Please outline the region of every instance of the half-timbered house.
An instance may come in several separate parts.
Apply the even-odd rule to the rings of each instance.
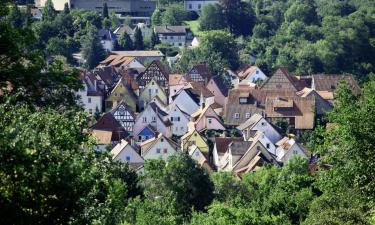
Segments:
[[[124,129],[131,135],[133,134],[133,129],[135,122],[136,116],[135,116],[133,111],[129,105],[128,105],[123,101],[119,104],[118,104],[116,108],[112,110],[112,113],[117,121],[121,124]]]
[[[206,85],[210,79],[211,77],[211,75],[208,68],[206,64],[198,64],[194,66],[186,75],[188,78],[188,79],[192,81],[201,83],[202,85]]]
[[[155,60],[148,66],[144,72],[139,75],[137,79],[138,81],[139,87],[141,90],[145,88],[147,84],[153,80],[154,80],[164,89],[167,94],[168,92],[168,83],[169,75],[167,71],[161,63],[160,61]]]

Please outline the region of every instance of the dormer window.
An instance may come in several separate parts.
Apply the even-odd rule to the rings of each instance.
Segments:
[[[240,118],[240,114],[239,113],[235,113],[234,116],[235,119],[239,119]]]
[[[160,141],[163,142],[164,142],[164,139],[162,137]]]
[[[240,97],[239,99],[239,103],[242,104],[247,104],[248,102],[248,98],[246,97]]]

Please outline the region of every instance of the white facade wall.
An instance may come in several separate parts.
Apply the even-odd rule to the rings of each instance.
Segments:
[[[220,2],[217,0],[205,0],[199,1],[195,0],[197,1],[185,1],[184,4],[185,9],[187,10],[199,12],[203,9],[203,7],[209,4],[213,4],[218,3]]]
[[[174,149],[167,140],[164,139],[163,143],[160,138],[144,155],[142,155],[145,160],[154,159],[162,159],[165,161],[172,155],[176,154],[177,152],[178,151]],[[160,153],[159,151],[160,149]]]
[[[124,149],[116,156],[115,160],[118,160],[123,162],[134,163],[143,163],[144,161],[142,157],[128,144],[129,145],[126,145]]]
[[[179,108],[190,115],[197,111],[200,106],[193,100],[190,97],[184,90],[180,92],[180,93],[175,99],[173,103],[178,105]]]
[[[188,127],[187,125],[189,121],[189,118],[183,113],[182,113],[178,107],[174,105],[169,112],[169,117],[172,123],[173,123],[172,128],[172,134],[176,135],[177,136],[182,136],[188,132]],[[179,121],[178,119],[179,117]]]
[[[134,126],[133,133],[133,134],[137,135],[145,126],[150,125],[154,127],[159,133],[161,133],[167,137],[171,137],[171,132],[169,127],[165,127],[164,123],[161,120],[152,109],[151,107],[146,107],[146,108],[137,118]]]
[[[268,139],[274,144],[282,138],[280,134],[263,118],[253,127],[252,131],[253,130],[257,130],[263,132]]]
[[[301,148],[295,143],[294,143],[290,149],[284,154],[283,155],[284,150],[280,147],[277,147],[279,148],[275,151],[278,153],[277,158],[280,161],[285,163],[289,161],[292,158],[296,156],[299,156],[307,158],[307,156]]]
[[[244,80],[245,80],[249,81],[253,83],[257,81],[257,80],[261,80],[263,81],[267,79],[268,78],[258,67],[253,73],[248,75]]]
[[[87,93],[87,86],[85,82],[84,84],[84,88],[76,92],[76,96],[80,96],[80,99],[78,100],[78,104],[82,105],[85,111],[91,115],[94,115],[97,110],[99,111],[97,112],[102,112],[103,104],[103,97],[101,96],[88,96]]]
[[[158,34],[160,42],[168,44],[179,47],[184,47],[186,42],[186,36],[184,35],[168,35]]]

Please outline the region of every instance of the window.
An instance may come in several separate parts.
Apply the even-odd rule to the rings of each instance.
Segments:
[[[143,123],[147,123],[147,118],[145,117],[142,118]]]
[[[177,117],[177,121],[180,121],[180,117]]]
[[[150,88],[148,91],[151,96],[152,91]]]
[[[177,91],[178,90],[174,90],[175,94]]]
[[[189,9],[192,9],[192,4],[189,4],[188,8],[189,6]]]
[[[298,154],[298,151],[297,150],[293,150],[293,154],[296,155]]]
[[[245,115],[246,119],[250,118],[250,113],[246,113]]]
[[[172,36],[170,36],[170,38],[172,41],[174,37]]]
[[[208,123],[211,124],[212,123],[212,119],[208,119]]]
[[[196,151],[195,155],[198,156],[199,156],[199,151]]]
[[[155,89],[155,93],[157,94],[158,93],[158,89]]]
[[[242,104],[246,104],[248,101],[249,100],[245,97],[240,97],[239,99],[239,103]]]
[[[201,9],[201,4],[198,4],[198,9]]]
[[[91,103],[91,98],[88,98],[88,103]]]
[[[161,142],[164,142],[164,140],[165,139],[161,138]]]
[[[171,119],[172,123],[174,121],[172,116]]]
[[[140,136],[139,135],[138,140],[142,140],[142,136]]]
[[[92,112],[92,109],[89,109],[89,114],[92,114],[93,110]]]
[[[116,98],[118,95],[117,93],[114,94]]]
[[[267,150],[268,149],[270,148],[270,144],[268,142],[266,145]]]
[[[262,122],[261,125],[264,126],[266,125],[265,122]]]
[[[259,71],[257,69],[256,74],[259,74]]]
[[[234,116],[234,118],[239,119],[240,118],[240,114],[239,113],[235,113]]]
[[[182,46],[182,43],[177,44],[180,46]]]
[[[161,153],[161,149],[157,148],[156,151],[157,154],[160,154]]]
[[[180,130],[183,131],[184,129],[184,127],[180,127]]]
[[[164,154],[167,154],[169,152],[167,151],[169,150],[165,149],[163,150]]]
[[[126,161],[130,161],[130,156],[126,156]]]
[[[156,117],[152,117],[152,122],[156,122]]]

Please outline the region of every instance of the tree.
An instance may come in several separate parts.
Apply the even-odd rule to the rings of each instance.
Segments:
[[[130,16],[126,16],[124,20],[124,25],[131,26],[132,24],[132,18]]]
[[[226,23],[223,19],[224,16],[222,7],[218,4],[209,4],[203,7],[199,21],[200,26],[199,29],[203,31],[224,29],[226,27]]]
[[[130,36],[125,32],[120,36],[119,41],[119,43],[120,47],[124,50],[133,50],[133,42]]]
[[[165,25],[181,25],[183,22],[184,21],[189,19],[189,15],[187,11],[179,4],[172,4],[168,6],[163,14],[162,19],[162,24]]]
[[[111,26],[111,30],[114,30],[118,28],[121,24],[121,23],[118,17],[115,13],[116,12],[112,12],[110,15],[109,19],[110,19]]]
[[[111,23],[110,19],[106,18],[105,17],[102,21],[102,27],[105,29],[110,29],[111,27]]]
[[[154,46],[160,43],[160,40],[157,34],[153,31],[152,30],[151,41],[151,48],[152,48],[156,47]]]
[[[162,25],[162,13],[159,9],[155,9],[155,10],[152,15],[151,18],[151,22],[153,26],[158,26]]]
[[[52,110],[35,110],[22,105],[14,106],[10,104],[0,104],[0,110],[2,117],[0,124],[1,131],[0,140],[0,158],[2,163],[0,181],[2,189],[0,196],[0,215],[3,217],[2,221],[7,224],[20,224],[31,223],[48,224],[67,223],[90,224],[94,223],[109,224],[116,224],[122,221],[122,212],[126,205],[126,199],[137,193],[134,188],[137,181],[137,176],[129,170],[129,167],[112,161],[110,156],[96,153],[89,141],[89,137],[81,131],[87,126],[85,114],[72,112],[58,113]]]
[[[213,31],[209,31],[204,33],[201,38],[200,49],[206,54],[211,54],[216,53],[222,58],[228,61],[230,69],[236,69],[239,65],[239,57],[237,51],[236,43],[233,36],[229,33],[224,31],[218,30]]]
[[[17,28],[21,28],[23,26],[24,22],[24,16],[21,12],[17,5],[12,5],[10,9],[10,11],[7,17],[7,18],[11,25]]]
[[[143,50],[144,48],[143,36],[141,31],[140,28],[137,27],[135,30],[134,37],[134,49],[139,50]]]
[[[87,28],[87,35],[82,38],[81,49],[83,57],[85,60],[85,67],[91,69],[98,65],[98,63],[104,59],[106,55],[106,53],[98,37],[97,36],[97,31],[95,27],[91,26]]]
[[[103,3],[102,17],[105,18],[109,18],[109,16],[108,7],[106,2]]]
[[[43,20],[50,21],[54,20],[55,16],[56,16],[56,12],[52,0],[46,0],[45,4],[42,10],[42,16]]]
[[[69,4],[67,3],[64,4],[63,14],[67,15],[68,13],[69,15],[70,11]]]

